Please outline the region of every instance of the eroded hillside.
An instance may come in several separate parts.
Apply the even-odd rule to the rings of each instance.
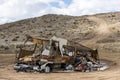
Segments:
[[[0,43],[1,50],[9,50],[10,48],[10,43],[25,41],[25,35],[28,34],[33,36],[37,36],[42,37],[49,38],[55,35],[56,36],[65,38],[71,40],[75,40],[73,41],[79,42],[84,45],[86,45],[92,48],[99,48],[99,50],[104,50],[113,52],[119,52],[120,50],[119,45],[120,47],[120,12],[115,12],[117,13],[110,13],[100,14],[88,16],[89,15],[83,16],[72,16],[60,15],[56,15],[50,14],[39,17],[23,20],[11,23],[8,23],[0,26],[0,39],[1,45]]]

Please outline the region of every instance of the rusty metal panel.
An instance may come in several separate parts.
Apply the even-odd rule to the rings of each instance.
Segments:
[[[21,50],[18,56],[18,60],[20,58],[26,57],[24,56],[28,56],[34,54],[34,51],[32,51],[21,49]]]

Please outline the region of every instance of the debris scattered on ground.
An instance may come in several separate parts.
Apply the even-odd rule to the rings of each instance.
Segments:
[[[14,68],[17,72],[21,71],[28,72],[44,72],[48,73],[49,72],[66,71],[74,71],[89,72],[93,71],[102,70],[106,69],[105,65],[104,68],[100,63],[100,61],[97,49],[95,50],[93,50],[78,43],[64,39],[60,38],[58,38],[54,36],[50,39],[37,38],[31,37],[27,38],[27,39],[24,44],[24,47],[27,42],[30,41],[35,44],[33,50],[27,50],[21,46],[19,53],[16,54],[17,63],[15,64]],[[36,54],[37,47],[39,51]]]

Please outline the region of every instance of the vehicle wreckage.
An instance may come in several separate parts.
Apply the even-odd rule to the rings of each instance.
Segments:
[[[55,37],[55,36],[50,39],[38,38],[33,37],[29,36],[28,36],[26,41],[24,43],[24,48],[25,46],[27,42],[31,42],[35,45],[33,50],[31,50],[23,49],[23,47],[21,47],[19,53],[16,54],[16,63],[14,67],[14,70],[18,71],[17,72],[21,71],[30,72],[28,71],[37,72],[44,72],[48,73],[51,72],[68,71],[80,71],[84,72],[89,71],[93,71],[98,70],[101,66],[97,49],[95,50],[91,49],[80,44],[76,42],[71,41],[64,39]],[[36,54],[36,49],[39,48],[38,51]],[[39,44],[39,47],[38,46]]]

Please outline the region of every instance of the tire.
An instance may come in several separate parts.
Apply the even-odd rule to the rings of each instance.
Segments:
[[[50,73],[50,68],[51,67],[47,66],[45,68],[45,73]]]

